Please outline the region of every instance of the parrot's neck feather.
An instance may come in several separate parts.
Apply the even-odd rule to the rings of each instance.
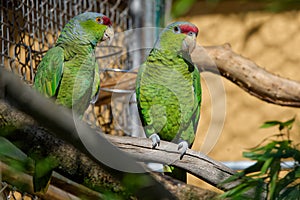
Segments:
[[[175,51],[171,49],[164,49],[160,48],[160,49],[157,48],[153,48],[150,53],[150,56],[147,58],[151,60],[153,58],[151,58],[152,56],[157,57],[159,57],[171,60],[179,58],[184,60],[192,64],[193,65],[190,54],[188,52],[180,50],[181,51]]]
[[[96,38],[92,37],[89,33],[85,31],[79,23],[75,23],[74,21],[70,21],[64,28],[61,33],[56,43],[56,46],[59,46],[65,49],[68,48],[73,48],[73,51],[78,53],[79,52],[83,52],[85,49],[89,53],[94,49],[97,44],[98,40]]]

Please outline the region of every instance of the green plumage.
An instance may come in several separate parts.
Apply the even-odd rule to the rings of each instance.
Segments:
[[[57,103],[72,109],[80,117],[82,117],[92,98],[98,91],[100,82],[98,66],[95,59],[95,55],[94,51],[97,44],[103,37],[108,25],[98,23],[95,18],[103,18],[103,14],[87,12],[79,15],[70,20],[63,29],[54,47],[48,50],[48,51],[39,65],[34,82],[34,87],[41,93],[48,97],[55,97]]]
[[[171,141],[178,143],[179,139],[187,141],[190,145],[194,140],[194,134],[198,123],[201,97],[200,82],[198,69],[192,66],[180,55],[169,52],[157,50],[153,50],[144,64],[139,70],[137,82],[137,93],[138,105],[143,124],[145,128],[146,135],[149,136],[155,133],[159,133],[159,136],[164,140]],[[190,67],[193,71],[189,71]]]
[[[80,119],[82,117],[89,104],[98,93],[100,85],[99,69],[95,57],[95,48],[97,43],[113,36],[110,19],[99,13],[86,12],[71,19],[64,27],[54,47],[48,50],[38,67],[34,81],[34,88],[47,97],[51,97],[55,98],[57,103],[73,110]],[[46,192],[51,178],[52,172],[58,165],[55,159],[50,157],[43,158],[31,155],[35,161],[35,171],[33,179],[34,187],[35,192]]]
[[[136,92],[139,112],[147,137],[157,132],[161,139],[178,143],[183,140],[187,141],[190,146],[193,142],[195,137],[195,133],[200,114],[201,93],[200,76],[197,68],[191,62],[190,55],[186,52],[182,51],[182,44],[187,35],[183,34],[175,34],[172,29],[176,23],[168,27],[161,35],[155,47],[151,52],[146,61],[140,68],[138,73],[136,85]]]
[[[153,147],[159,144],[160,138],[167,141],[171,141],[178,144],[178,149],[180,152],[180,160],[186,151],[192,144],[194,140],[200,115],[201,94],[200,75],[198,70],[191,61],[190,53],[195,47],[195,41],[198,31],[197,27],[187,22],[175,22],[163,30],[155,46],[150,53],[145,62],[139,69],[136,82],[136,94],[139,113],[146,135],[151,138]],[[186,181],[186,172],[175,167],[170,175],[182,181]]]

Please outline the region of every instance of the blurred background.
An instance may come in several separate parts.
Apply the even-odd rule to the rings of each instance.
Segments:
[[[300,1],[296,0],[276,1],[258,0],[254,1],[246,0],[151,0],[144,1],[140,0],[123,1],[117,0],[88,0],[84,1],[64,0],[52,0],[48,1],[40,0],[9,0],[0,2],[0,47],[1,51],[0,60],[0,67],[4,67],[20,76],[26,83],[31,84],[38,64],[46,51],[53,45],[65,23],[72,17],[84,11],[102,12],[113,20],[116,37],[111,44],[104,44],[97,49],[98,59],[101,70],[101,79],[103,83],[113,80],[142,63],[149,49],[131,50],[143,46],[152,46],[159,32],[160,28],[175,20],[184,20],[192,22],[199,28],[198,45],[208,46],[230,43],[233,51],[252,60],[270,72],[293,80],[300,81]],[[207,155],[218,161],[236,161],[243,160],[242,152],[256,145],[265,138],[277,132],[276,128],[264,129],[258,128],[263,122],[271,120],[285,121],[300,114],[300,109],[273,105],[262,101],[250,95],[228,80],[222,78],[226,94],[226,117],[220,137],[216,138],[217,143]],[[126,107],[119,101],[117,106],[108,101],[98,102],[95,108],[90,108],[86,116],[86,120],[93,125],[100,127],[106,133],[124,135],[124,130],[115,124],[111,108],[115,106],[114,114],[121,117],[123,126],[132,127],[132,107]],[[200,123],[196,140],[192,149],[200,150],[211,120],[211,97],[203,80],[203,99]],[[119,91],[113,88],[103,88],[103,93],[115,93],[132,96],[133,90],[129,88]],[[300,141],[300,125],[298,119],[292,135],[295,140]],[[189,183],[206,187],[210,187],[190,175]],[[152,27],[150,31],[130,32],[133,28]],[[135,107],[135,102],[131,101],[132,106]]]
[[[300,81],[300,9],[300,1],[247,1],[214,0],[210,1],[190,1],[192,5],[183,12],[180,8],[183,1],[174,1],[173,8],[173,15],[178,16],[176,19],[185,20],[192,22],[199,28],[198,44],[205,46],[226,44],[224,43],[230,43],[233,51],[253,61],[261,67],[274,74],[293,80]],[[246,160],[242,156],[242,152],[257,145],[264,139],[278,132],[277,128],[263,129],[259,129],[260,125],[266,121],[274,120],[285,121],[295,116],[299,118],[300,109],[296,108],[284,107],[264,102],[249,94],[228,80],[223,78],[226,94],[226,116],[223,130],[216,144],[208,156],[220,161],[233,161]],[[206,105],[211,103],[209,95],[205,89],[203,95],[202,113],[200,123],[198,129],[198,137],[192,148],[200,151],[207,125],[210,120],[210,107]],[[294,127],[292,136],[296,143],[300,141],[300,124],[298,119]],[[190,176],[189,181],[193,184],[201,184],[201,181]]]

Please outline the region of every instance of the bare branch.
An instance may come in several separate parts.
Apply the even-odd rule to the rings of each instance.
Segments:
[[[210,71],[212,69],[215,73],[216,67],[220,72],[220,74],[240,87],[250,94],[264,101],[278,105],[296,107],[300,107],[300,83],[298,82],[283,78],[266,71],[250,60],[232,51],[229,44],[221,46],[204,47],[206,48],[197,47],[192,54],[192,60],[197,64],[199,68]],[[200,56],[202,55],[209,55],[206,57]]]

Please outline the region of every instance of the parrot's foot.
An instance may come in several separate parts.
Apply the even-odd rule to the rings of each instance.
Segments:
[[[153,134],[148,138],[152,140],[152,148],[157,148],[155,147],[160,145],[160,137],[155,133]]]
[[[178,149],[180,153],[180,161],[182,159],[187,150],[189,145],[188,144],[186,141],[183,141],[178,144]]]

